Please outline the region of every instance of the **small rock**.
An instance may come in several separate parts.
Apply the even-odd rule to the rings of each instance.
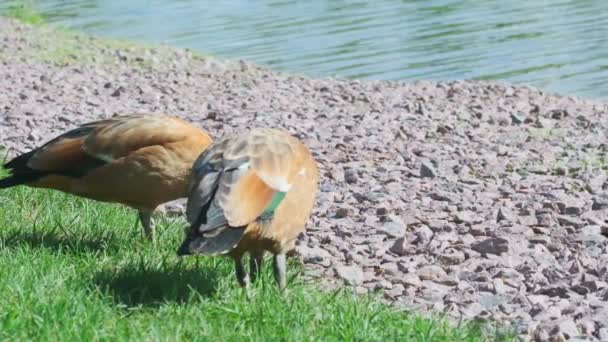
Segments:
[[[594,177],[593,177],[588,180],[586,185],[588,189],[591,194],[598,194],[602,192],[603,190],[604,183],[606,182],[606,176],[602,175]]]
[[[477,222],[476,218],[475,217],[475,213],[471,211],[467,210],[463,211],[457,212],[454,218],[454,222],[457,223],[468,223]]]
[[[447,194],[442,193],[438,192],[432,192],[434,193],[430,193],[429,196],[430,198],[436,201],[453,202],[454,202],[454,199],[450,196]]]
[[[379,221],[379,219],[377,216],[367,215],[366,214],[364,222],[366,226],[375,227]]]
[[[578,321],[578,326],[580,330],[584,335],[591,336],[595,331],[595,324],[592,319],[588,318],[584,318]]]
[[[417,229],[415,233],[416,237],[415,243],[420,245],[421,244],[428,244],[431,240],[432,239],[434,234],[432,230],[427,226],[426,225],[422,225]]]
[[[588,225],[583,227],[582,227],[579,232],[582,234],[589,235],[601,235],[602,233],[602,227],[598,225]]]
[[[420,279],[425,280],[439,280],[443,277],[446,276],[446,272],[440,266],[434,265],[428,265],[430,266],[425,266],[417,270],[417,274]]]
[[[361,295],[365,294],[369,292],[369,289],[365,287],[361,286],[356,286],[355,289],[355,293],[359,295]]]
[[[348,208],[344,208],[342,207],[343,208],[338,208],[335,213],[335,218],[344,218],[350,216],[350,211]]]
[[[537,215],[536,214],[537,225],[541,227],[552,227],[554,222],[552,215],[549,213],[541,213]]]
[[[567,226],[580,227],[584,225],[584,221],[576,217],[561,215],[557,217],[557,220],[560,225]]]
[[[540,321],[553,320],[558,319],[562,317],[561,311],[558,307],[554,306],[549,307],[543,310],[539,310],[534,316],[535,320]]]
[[[474,236],[483,236],[487,235],[486,231],[487,227],[484,225],[479,224],[477,225],[472,225],[469,230],[469,233]]]
[[[112,92],[111,96],[114,97],[118,97],[123,93],[125,92],[125,88],[121,86],[120,86]]]
[[[560,120],[568,116],[568,111],[564,109],[555,109],[550,112],[551,118],[556,120]]]
[[[505,285],[503,280],[499,278],[494,278],[493,281],[494,293],[499,294],[504,294],[507,292],[507,288]]]
[[[330,266],[332,258],[331,254],[325,250],[319,247],[315,247],[311,248],[305,245],[300,245],[295,248],[297,252],[302,258],[303,263],[316,264],[326,267]]]
[[[41,137],[35,129],[32,129],[27,138],[27,140],[32,141],[36,141],[40,139]]]
[[[548,301],[548,296],[544,295],[527,295],[526,297],[529,302],[534,305],[540,305],[544,306]]]
[[[605,209],[600,211],[589,211],[584,213],[579,217],[582,219],[593,225],[600,225],[604,224],[604,221],[606,217]]]
[[[519,220],[520,224],[527,226],[533,226],[537,225],[538,222],[536,216],[532,215],[521,215],[523,216],[519,216]]]
[[[527,171],[534,174],[543,175],[547,174],[549,170],[544,166],[540,165],[532,165],[527,168]]]
[[[410,273],[405,273],[400,279],[403,284],[407,286],[418,287],[420,287],[422,283],[420,279],[417,275]]]
[[[571,339],[576,336],[580,336],[580,333],[576,324],[573,319],[566,319],[556,324],[555,328],[550,332],[553,334],[557,334],[562,333],[566,339]]]
[[[362,270],[359,266],[355,265],[346,266],[344,265],[340,265],[335,268],[336,273],[339,277],[343,279],[347,285],[361,285],[364,280],[364,274]]]
[[[503,206],[501,206],[498,211],[497,214],[497,222],[503,221],[512,222],[516,222],[516,217],[512,211],[508,208]]]
[[[582,213],[582,209],[580,207],[568,206],[564,208],[563,212],[565,215],[569,215],[574,216],[579,215]]]
[[[571,290],[581,295],[585,295],[591,292],[589,290],[588,288],[581,285],[582,284],[577,284],[569,288],[571,289]]]
[[[507,156],[511,153],[510,148],[507,147],[502,145],[499,145],[497,149],[497,156]]]
[[[439,256],[439,260],[445,264],[450,265],[454,265],[462,263],[465,259],[465,254],[461,251],[455,251],[451,253],[446,253],[442,254]]]
[[[595,292],[599,290],[608,286],[608,284],[602,281],[594,280],[590,280],[588,281],[582,281],[581,285],[589,290],[589,292]]]
[[[399,268],[397,264],[393,262],[391,262],[383,264],[380,266],[384,273],[388,275],[398,275],[399,273]]]
[[[550,336],[547,328],[543,326],[538,326],[534,331],[533,335],[534,337],[534,341],[549,341]]]
[[[517,125],[524,123],[524,122],[525,119],[521,113],[515,114],[516,113],[511,113],[511,116],[510,114],[512,124]]]
[[[390,237],[393,238],[403,237],[405,233],[406,229],[404,225],[396,222],[385,222],[382,227],[378,230],[382,233],[384,233]]]
[[[495,307],[503,303],[507,300],[501,296],[490,293],[485,292],[481,292],[479,293],[480,295],[479,302],[485,309],[490,310]]]
[[[420,168],[420,177],[425,178],[433,178],[437,177],[438,174],[435,168],[430,161],[426,160],[422,162]]]
[[[387,215],[388,213],[388,209],[384,207],[381,207],[376,209],[376,215],[380,217],[383,217]]]
[[[574,241],[595,243],[599,243],[603,242],[606,238],[604,235],[604,230],[603,226],[595,225],[587,225],[580,229],[578,234],[575,234],[573,237]]]
[[[402,295],[405,289],[403,285],[399,284],[396,284],[390,289],[384,292],[389,297],[393,299],[397,297]]]
[[[446,227],[448,225],[447,221],[443,220],[432,220],[428,222],[428,228],[432,230],[430,231],[437,233],[447,230]]]
[[[406,237],[399,237],[393,244],[390,248],[389,250],[394,253],[402,256],[408,254],[408,248],[409,244],[405,238]]]
[[[546,287],[540,290],[538,293],[549,296],[550,297],[569,298],[568,289],[563,286],[558,286],[560,285],[556,286],[552,286]]]
[[[383,289],[385,290],[389,290],[393,288],[393,284],[390,282],[386,280],[381,280],[375,284],[374,289],[375,290],[379,290]]]
[[[122,61],[127,61],[128,59],[128,55],[124,52],[120,50],[116,50],[116,54],[118,58]]]
[[[174,201],[168,202],[162,205],[158,210],[163,213],[170,216],[183,216],[185,213],[185,209],[186,203],[181,200],[176,200]]]
[[[603,195],[598,195],[593,197],[592,210],[600,210],[608,208],[608,196],[605,194],[601,194]]]
[[[492,254],[499,255],[508,252],[509,246],[508,240],[501,238],[491,238],[483,241],[478,242],[471,245],[471,249],[481,254]]]
[[[484,310],[483,306],[477,302],[473,302],[473,303],[466,304],[464,307],[460,307],[460,311],[463,316],[469,318],[474,318],[480,315]]]
[[[450,291],[451,287],[432,281],[424,280],[426,281],[422,281],[422,284],[424,288],[436,293],[436,294],[443,295]]]
[[[352,184],[356,184],[358,179],[358,178],[357,174],[355,170],[350,168],[348,168],[344,170],[344,179],[347,183]]]
[[[581,242],[586,245],[591,244],[599,244],[604,242],[606,238],[606,237],[602,235],[592,234],[576,234],[573,238],[574,241]]]

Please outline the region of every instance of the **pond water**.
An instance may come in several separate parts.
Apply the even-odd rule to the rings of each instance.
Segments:
[[[608,1],[604,0],[458,0],[428,0],[408,1],[386,0],[363,1],[321,0],[235,0],[219,1],[185,0],[33,0],[32,7],[46,15],[51,24],[83,31],[91,34],[185,47],[224,57],[246,59],[278,69],[314,76],[329,76],[370,79],[410,80],[417,79],[496,79],[535,85],[548,90],[594,98],[608,98]],[[0,11],[16,1],[0,0]]]

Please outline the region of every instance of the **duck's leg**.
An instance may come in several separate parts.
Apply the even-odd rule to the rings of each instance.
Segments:
[[[143,228],[144,234],[149,240],[154,240],[155,238],[155,224],[153,219],[152,218],[152,211],[141,211],[140,209],[139,214],[139,218],[141,222]]]
[[[257,250],[255,251],[251,251],[250,254],[250,273],[251,283],[255,282],[262,268],[264,256],[264,250]]]
[[[278,286],[281,292],[283,292],[285,288],[286,284],[286,256],[284,253],[274,254],[273,262],[273,266],[274,276]]]
[[[234,258],[235,264],[235,270],[236,276],[240,286],[245,288],[248,287],[248,286],[250,282],[249,275],[246,270],[243,264],[242,260],[242,256],[239,256]]]

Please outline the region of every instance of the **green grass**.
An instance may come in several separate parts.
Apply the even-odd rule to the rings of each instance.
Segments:
[[[39,25],[45,23],[45,19],[43,15],[38,12],[27,2],[19,2],[19,4],[9,6],[6,12],[6,16],[20,21],[27,24],[34,25]]]
[[[479,324],[463,324],[454,328],[443,320],[425,318],[394,310],[380,303],[372,296],[358,297],[345,290],[325,292],[301,280],[299,267],[291,262],[289,293],[283,297],[276,290],[269,267],[265,268],[263,278],[253,287],[249,299],[236,283],[231,262],[223,258],[179,258],[174,254],[182,236],[183,224],[175,219],[161,218],[159,229],[159,240],[156,245],[143,239],[139,226],[135,227],[135,213],[124,207],[80,199],[59,192],[19,187],[0,192],[0,340],[78,341],[83,340],[218,340],[235,341],[244,339],[258,341],[278,340],[371,341],[397,340],[404,341],[477,341],[490,339]]]

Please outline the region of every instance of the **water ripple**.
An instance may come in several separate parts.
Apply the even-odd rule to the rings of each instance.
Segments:
[[[541,86],[549,90],[598,98],[608,98],[608,61],[608,3],[604,0],[529,0],[524,2],[515,0],[459,1],[454,0],[412,1],[382,0],[369,1],[273,0],[254,1],[152,0],[37,0],[37,9],[47,15],[52,24],[83,30],[93,34],[153,42],[161,42],[233,58],[248,59],[281,69],[310,75],[402,80],[425,79],[498,79]],[[0,3],[0,11],[15,2]]]

